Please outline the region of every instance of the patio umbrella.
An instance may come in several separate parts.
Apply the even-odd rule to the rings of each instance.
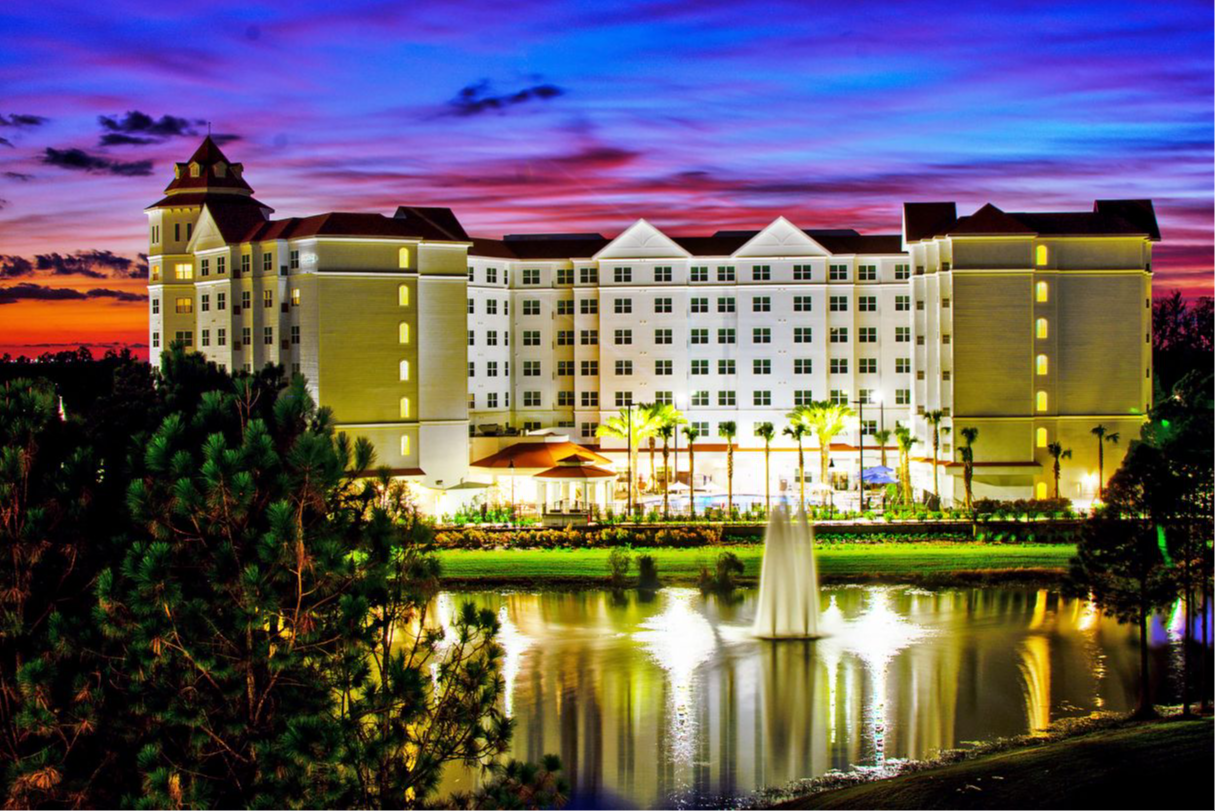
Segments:
[[[877,484],[877,485],[898,483],[898,479],[894,474],[894,469],[880,465],[865,469],[862,473],[862,479],[865,484]]]

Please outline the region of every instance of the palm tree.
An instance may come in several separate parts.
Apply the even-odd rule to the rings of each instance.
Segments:
[[[641,439],[647,436],[648,427],[645,418],[638,407],[632,406],[621,410],[619,414],[608,418],[601,423],[596,431],[596,436],[613,438],[626,442],[631,449],[629,456],[627,474],[629,501],[633,502],[636,491],[636,461]],[[632,436],[630,440],[630,428]]]
[[[649,486],[653,488],[656,482],[655,458],[656,442],[659,427],[663,421],[664,409],[674,407],[656,403],[642,403],[637,406],[643,417],[643,421],[645,425],[645,431],[643,435],[648,441],[650,473]]]
[[[1108,432],[1102,423],[1091,429],[1091,433],[1097,437],[1098,441],[1098,487],[1097,500],[1102,502],[1104,479],[1103,471],[1104,463],[1104,443],[1109,442],[1116,445],[1120,439],[1120,434],[1116,432]]]
[[[695,519],[694,486],[694,443],[701,435],[699,429],[693,424],[688,424],[683,427],[682,432],[687,442],[688,447],[689,465],[689,509],[691,518]]]
[[[1057,501],[1060,497],[1061,459],[1068,459],[1072,458],[1072,453],[1071,449],[1064,449],[1060,443],[1056,441],[1048,444],[1047,448],[1048,452],[1053,458],[1054,497]]]
[[[824,484],[828,483],[830,462],[829,455],[831,439],[845,429],[847,422],[855,413],[848,405],[826,400],[812,402],[809,407],[801,407],[805,409],[803,419],[818,439],[820,452],[820,479]],[[795,414],[800,409],[795,409]]]
[[[973,507],[973,489],[972,491],[974,458],[973,445],[979,433],[979,429],[975,427],[962,427],[960,432],[966,444],[959,450],[964,466],[965,507],[969,512]]]
[[[903,500],[908,505],[912,504],[912,492],[910,478],[910,454],[912,447],[920,441],[911,432],[907,427],[900,425],[894,430],[900,453],[899,476],[902,486]]]
[[[736,423],[732,421],[726,421],[718,424],[718,436],[727,440],[727,466],[728,488],[728,500],[727,519],[733,516],[732,486],[734,471],[734,449],[733,444],[737,429]]]
[[[880,462],[883,467],[887,467],[887,456],[886,447],[892,436],[892,431],[884,429],[873,432],[874,439],[879,443],[881,453]]]
[[[771,515],[770,508],[770,448],[771,442],[776,434],[773,424],[770,422],[763,422],[756,425],[755,430],[755,434],[763,439],[765,444],[764,451],[765,486],[765,511],[767,515]]]
[[[800,509],[805,511],[805,466],[803,440],[811,432],[803,417],[803,407],[799,407],[788,415],[790,419],[790,425],[784,428],[782,433],[790,437],[796,442],[798,450],[798,471],[800,490]]]
[[[938,469],[938,456],[941,430],[940,425],[944,415],[940,409],[927,412],[924,416],[925,421],[931,426],[932,447],[933,495],[939,502]]]
[[[685,424],[687,421],[675,407],[670,405],[661,405],[656,408],[655,415],[659,422],[655,433],[662,438],[662,454],[664,471],[663,488],[663,515],[665,519],[669,514],[669,487],[671,475],[669,463],[670,440],[677,436],[679,424]]]

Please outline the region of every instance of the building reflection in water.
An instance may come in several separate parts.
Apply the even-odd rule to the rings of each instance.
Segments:
[[[548,751],[560,754],[573,788],[573,807],[660,807],[728,798],[841,768],[880,767],[890,759],[920,758],[973,741],[1040,730],[1059,716],[1084,714],[1098,708],[1125,710],[1133,705],[1137,667],[1133,631],[1102,616],[1086,601],[1066,600],[1054,592],[1014,589],[920,590],[852,587],[823,590],[823,622],[830,635],[817,641],[757,641],[750,636],[755,594],[744,590],[732,600],[705,597],[690,589],[664,589],[652,600],[600,591],[455,595],[497,611],[502,622],[503,674],[509,694],[504,709],[517,723],[510,756],[535,760]],[[466,787],[476,776],[452,770],[445,788]],[[434,614],[447,623],[456,603],[448,597]]]

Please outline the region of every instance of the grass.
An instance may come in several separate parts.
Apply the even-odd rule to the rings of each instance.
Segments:
[[[1066,569],[1070,558],[1075,554],[1075,546],[1054,544],[996,545],[973,543],[855,544],[821,547],[816,554],[823,582],[872,581],[925,582],[968,582],[998,579],[1042,580],[1058,578]],[[586,549],[516,550],[443,550],[439,552],[445,579],[459,585],[592,585],[607,578],[609,548]],[[742,583],[753,583],[758,579],[764,546],[755,544],[725,547],[704,547],[688,549],[654,548],[634,549],[634,555],[649,554],[657,560],[659,577],[666,584],[694,583],[701,565],[711,566],[719,553],[728,550],[739,556],[744,565]]]
[[[794,799],[776,807],[795,809],[840,809],[863,808],[888,809],[1111,808],[1211,808],[1213,728],[1210,716],[1195,720],[1168,720],[1095,731],[1052,742],[986,755],[943,766]]]

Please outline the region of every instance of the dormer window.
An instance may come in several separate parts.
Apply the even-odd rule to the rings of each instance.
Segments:
[[[196,162],[191,162],[189,166],[190,174],[191,178],[196,178],[200,176],[200,172],[201,166]]]
[[[175,179],[181,179],[182,168],[182,164],[175,164],[174,169]]]
[[[226,176],[227,165],[222,162],[218,162],[213,166],[215,176],[221,178]]]

